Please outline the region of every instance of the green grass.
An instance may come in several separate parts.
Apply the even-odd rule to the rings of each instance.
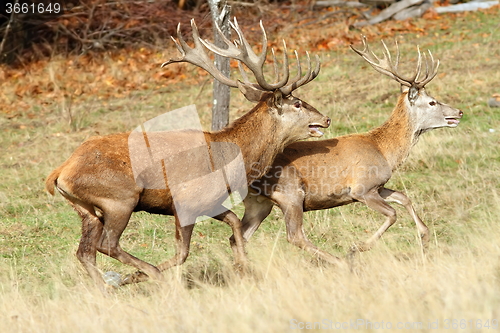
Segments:
[[[287,243],[282,213],[276,208],[246,246],[253,273],[241,279],[234,273],[228,239],[231,233],[229,227],[213,220],[198,223],[193,234],[191,255],[183,266],[165,273],[165,284],[146,283],[122,288],[105,299],[98,294],[74,255],[78,246],[81,225],[77,215],[58,194],[53,198],[44,191],[44,179],[50,171],[64,161],[83,140],[93,135],[129,130],[146,120],[170,110],[193,103],[197,105],[203,123],[208,129],[210,92],[208,84],[202,89],[204,77],[196,84],[180,83],[157,90],[143,90],[118,97],[85,96],[80,98],[58,98],[47,104],[38,96],[25,97],[28,108],[17,112],[14,118],[0,117],[0,275],[0,330],[7,332],[106,332],[110,331],[155,332],[179,331],[198,332],[218,331],[277,332],[290,330],[290,319],[313,322],[325,319],[340,322],[358,318],[376,321],[430,322],[440,320],[440,331],[445,331],[445,319],[500,320],[500,254],[498,221],[500,217],[500,110],[487,107],[486,101],[493,93],[500,93],[500,57],[498,13],[485,14],[480,12],[457,18],[447,30],[437,29],[401,36],[402,59],[415,60],[415,43],[429,49],[441,60],[440,74],[427,87],[439,100],[464,110],[464,118],[457,129],[441,129],[425,134],[411,152],[410,157],[388,183],[388,187],[405,191],[415,204],[418,213],[431,229],[432,237],[429,257],[425,262],[421,257],[414,223],[402,207],[396,206],[398,220],[372,251],[357,256],[353,272],[321,265],[312,260],[311,256]],[[325,137],[366,131],[380,124],[388,117],[399,92],[398,84],[377,73],[346,47],[338,52],[320,53],[323,63],[320,77],[296,93],[333,119]],[[322,249],[342,257],[354,242],[367,239],[381,224],[382,217],[359,203],[336,209],[306,213],[305,232]],[[121,240],[122,248],[154,265],[166,260],[174,254],[174,229],[172,218],[139,213],[134,214]],[[97,262],[103,271],[112,270],[125,274],[135,270],[100,255]],[[233,119],[252,106],[234,91],[232,102]],[[56,73],[65,64],[56,59],[51,65]],[[91,81],[94,74],[85,72],[81,82]],[[115,72],[120,72],[120,65],[109,62]],[[415,24],[425,27],[425,20],[415,20]],[[240,217],[244,210],[238,206],[236,211]],[[373,48],[380,49],[376,41],[372,41]],[[463,332],[480,331],[470,327]]]

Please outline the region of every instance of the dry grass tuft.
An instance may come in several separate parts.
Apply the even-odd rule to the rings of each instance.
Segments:
[[[410,62],[415,52],[415,44],[430,48],[442,61],[440,75],[428,85],[430,92],[444,102],[463,109],[465,115],[458,128],[437,130],[424,135],[402,168],[390,179],[389,187],[405,191],[414,202],[418,213],[431,229],[432,241],[427,259],[420,252],[415,227],[404,209],[397,207],[398,221],[370,252],[359,254],[352,263],[352,270],[325,266],[312,260],[311,256],[287,243],[281,213],[275,210],[247,245],[252,272],[240,278],[234,271],[228,242],[229,228],[214,221],[206,221],[196,225],[191,255],[184,266],[166,272],[163,283],[145,283],[121,288],[104,297],[94,287],[74,255],[78,245],[80,226],[77,216],[60,196],[50,197],[43,190],[44,177],[89,136],[128,130],[161,113],[196,102],[203,124],[209,124],[210,90],[194,72],[185,72],[189,84],[175,83],[156,89],[145,73],[130,76],[132,82],[151,84],[148,89],[113,91],[113,86],[101,94],[84,94],[71,104],[72,83],[95,81],[92,75],[126,80],[120,68],[130,65],[109,58],[105,72],[71,72],[71,79],[58,76],[68,60],[53,62],[35,75],[10,79],[0,96],[17,101],[14,87],[22,87],[24,80],[38,80],[37,75],[52,75],[52,89],[71,93],[55,96],[33,94],[22,100],[26,108],[0,114],[0,174],[0,299],[0,332],[31,332],[280,332],[303,327],[315,331],[339,328],[372,331],[399,325],[408,331],[436,332],[457,329],[468,332],[497,328],[500,317],[500,238],[499,149],[500,117],[497,109],[489,108],[485,101],[500,88],[500,50],[498,46],[498,13],[480,13],[458,16],[452,27],[402,36],[401,51]],[[336,52],[322,52],[323,68],[319,78],[296,93],[331,117],[333,122],[326,137],[367,130],[385,121],[395,102],[399,86],[373,71],[346,47]],[[351,205],[332,210],[306,213],[305,228],[311,240],[323,249],[342,257],[353,242],[366,239],[380,225],[382,217],[360,205]],[[156,265],[173,255],[174,228],[169,218],[135,213],[122,239],[122,247]],[[125,274],[134,270],[100,255],[98,262],[103,271],[112,270]],[[242,97],[234,94],[232,118],[237,117],[249,107]],[[418,20],[411,24],[425,24]]]

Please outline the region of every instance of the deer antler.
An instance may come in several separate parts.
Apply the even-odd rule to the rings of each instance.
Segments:
[[[228,22],[238,35],[239,39],[239,43],[231,43],[223,34],[218,25],[216,25],[217,31],[227,45],[229,49],[222,49],[205,40],[201,40],[205,47],[213,52],[223,56],[235,59],[246,65],[251,70],[255,77],[259,86],[265,90],[273,90],[281,88],[287,83],[289,75],[288,60],[286,56],[286,51],[287,51],[285,42],[283,40],[284,50],[283,60],[284,64],[284,77],[279,81],[273,84],[268,83],[265,79],[263,73],[263,66],[265,62],[267,54],[267,36],[261,20],[260,22],[260,26],[263,33],[263,50],[259,57],[254,53],[251,47],[241,31],[235,18],[234,23]],[[275,63],[275,72],[278,79],[279,77],[276,60]],[[273,53],[273,57],[275,60],[274,53]]]
[[[172,35],[171,37],[182,57],[175,59],[171,59],[167,62],[163,63],[161,67],[167,66],[172,63],[183,62],[187,62],[195,65],[203,69],[213,76],[217,80],[231,87],[237,87],[237,81],[229,79],[220,72],[215,66],[212,60],[208,56],[204,50],[199,35],[199,33],[194,20],[191,20],[192,33],[195,46],[193,49],[184,41],[180,28],[180,22],[177,27],[177,32],[178,42]]]
[[[362,39],[363,45],[363,50],[358,50],[351,45],[351,49],[361,56],[364,59],[377,71],[394,79],[403,85],[410,87],[422,88],[436,76],[439,65],[439,60],[435,62],[430,50],[428,50],[428,58],[426,53],[424,53],[425,65],[426,69],[424,77],[420,80],[422,63],[422,55],[419,48],[417,47],[418,54],[417,67],[413,77],[406,77],[398,72],[398,68],[400,56],[399,47],[396,40],[396,60],[393,62],[389,51],[386,45],[382,40],[382,43],[384,48],[383,53],[383,58],[381,59],[375,55],[368,46],[365,35]]]
[[[319,74],[320,68],[320,64],[319,57],[316,56],[316,68],[312,70],[309,54],[307,53],[308,70],[304,76],[302,76],[302,70],[298,56],[296,51],[297,66],[298,72],[296,77],[289,81],[289,67],[287,55],[287,50],[285,41],[283,41],[284,52],[283,55],[283,69],[281,77],[278,67],[274,50],[272,50],[274,65],[274,69],[277,82],[273,83],[266,82],[263,72],[263,68],[267,55],[267,36],[261,20],[260,26],[263,33],[262,44],[262,52],[259,56],[253,51],[250,45],[244,36],[235,18],[234,23],[230,22],[231,27],[238,34],[238,39],[234,43],[225,37],[219,26],[216,25],[217,32],[227,46],[227,49],[223,49],[206,40],[201,39],[195,22],[191,19],[191,24],[195,48],[190,48],[184,40],[180,31],[180,23],[177,28],[178,42],[173,36],[172,38],[182,56],[177,59],[172,59],[162,64],[162,67],[174,62],[188,62],[204,69],[216,79],[225,84],[232,87],[237,87],[237,80],[232,80],[223,75],[215,66],[204,50],[202,44],[211,51],[222,56],[233,59],[238,60],[240,71],[246,84],[251,84],[241,64],[242,62],[252,72],[257,82],[258,88],[265,91],[273,91],[278,89],[285,95],[289,95],[292,91],[314,79]]]

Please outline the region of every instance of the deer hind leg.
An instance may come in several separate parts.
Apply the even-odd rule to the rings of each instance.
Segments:
[[[386,219],[382,226],[366,241],[362,243],[355,244],[350,250],[350,255],[351,255],[357,252],[362,252],[370,250],[373,246],[375,242],[379,239],[386,230],[395,223],[397,218],[396,211],[382,198],[377,189],[373,189],[368,192],[362,195],[358,196],[353,196],[354,199],[359,201],[365,204],[370,208],[383,214],[386,218]]]
[[[404,206],[409,213],[413,219],[415,223],[420,236],[421,244],[424,253],[428,250],[430,235],[428,227],[426,226],[416,213],[411,201],[404,193],[392,190],[386,188],[382,188],[379,192],[382,197],[387,202],[392,202],[397,203]]]
[[[97,245],[97,250],[102,253],[107,255],[119,261],[124,264],[134,267],[141,271],[125,277],[121,283],[122,285],[140,282],[147,280],[151,278],[155,280],[162,280],[162,276],[158,268],[130,254],[122,249],[119,243],[119,240],[124,230],[128,224],[132,211],[128,205],[121,205],[119,206],[115,204],[111,210],[110,208],[103,210],[103,218],[104,224],[103,231]]]
[[[70,203],[82,218],[82,234],[78,249],[76,254],[78,259],[82,264],[92,279],[100,290],[105,292],[105,284],[100,271],[97,267],[96,263],[97,243],[102,234],[103,229],[103,225],[100,219],[96,216],[94,207],[76,200],[71,200]]]
[[[302,249],[307,251],[319,259],[331,264],[339,266],[344,266],[345,264],[341,259],[327,252],[320,249],[309,240],[305,234],[303,228],[303,205],[305,194],[302,190],[294,191],[287,191],[287,193],[273,192],[272,199],[278,204],[284,215],[286,226],[288,242]],[[289,194],[293,192],[293,196]]]

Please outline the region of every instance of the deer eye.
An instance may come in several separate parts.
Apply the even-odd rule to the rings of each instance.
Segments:
[[[430,106],[435,106],[436,104],[436,102],[434,101],[432,101],[430,102],[429,103]]]
[[[298,109],[301,107],[301,102],[300,101],[297,101],[294,103],[294,107]]]

